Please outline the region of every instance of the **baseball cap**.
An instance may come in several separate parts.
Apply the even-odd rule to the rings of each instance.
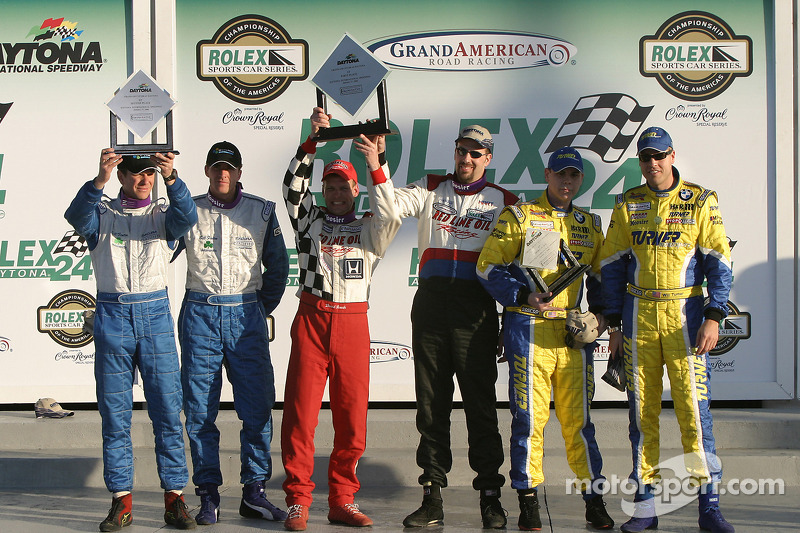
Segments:
[[[463,139],[470,139],[475,141],[484,148],[488,149],[491,154],[493,150],[493,138],[487,129],[479,125],[470,125],[463,128],[460,132],[456,142]]]
[[[577,169],[578,171],[583,172],[583,165],[582,158],[577,150],[571,147],[562,147],[551,154],[548,164],[548,168],[555,172],[559,172],[570,167]]]
[[[587,344],[594,342],[598,335],[598,322],[596,316],[592,313],[588,311],[582,312],[575,309],[568,311],[565,324],[566,333],[565,342],[568,347],[580,349]]]
[[[57,402],[52,398],[40,398],[35,405],[35,414],[36,418],[63,418],[69,416],[73,416],[74,412],[63,409],[58,402]]]
[[[237,147],[233,144],[227,141],[222,141],[214,144],[209,150],[206,161],[206,165],[210,167],[223,162],[228,164],[235,168],[241,168],[242,164],[242,157]]]
[[[157,170],[157,166],[151,159],[149,155],[132,155],[128,156],[124,156],[121,162],[119,163],[118,168],[122,170],[125,170],[133,174],[138,174],[150,169]]]
[[[638,140],[637,145],[637,155],[646,149],[652,149],[658,152],[665,152],[671,147],[673,147],[672,139],[666,131],[659,127],[650,127],[643,131]]]
[[[341,177],[346,180],[350,180],[357,183],[357,174],[352,164],[347,161],[337,159],[337,160],[332,161],[325,166],[323,172],[323,180],[330,175],[336,175]]]

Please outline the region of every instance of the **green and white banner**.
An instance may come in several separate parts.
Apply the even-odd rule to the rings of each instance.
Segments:
[[[780,71],[794,66],[774,61],[775,35],[792,19],[777,19],[769,2],[697,2],[681,1],[634,10],[628,1],[566,1],[430,2],[411,0],[396,3],[309,1],[305,2],[179,0],[156,15],[175,19],[175,42],[155,42],[158,50],[171,56],[174,67],[167,84],[177,104],[174,110],[176,166],[195,196],[208,188],[203,169],[207,148],[220,139],[235,143],[244,155],[242,183],[246,191],[275,201],[293,266],[283,301],[275,312],[271,351],[280,401],[291,342],[289,329],[298,305],[295,243],[281,197],[281,180],[298,144],[306,138],[317,91],[310,81],[346,32],[392,69],[386,80],[389,118],[397,134],[387,139],[387,154],[394,184],[399,188],[428,174],[453,171],[453,142],[461,126],[479,122],[493,133],[496,149],[487,177],[525,199],[537,198],[545,188],[544,167],[550,152],[566,144],[580,149],[585,161],[585,182],[576,203],[600,214],[606,228],[616,195],[642,182],[634,143],[640,130],[656,124],[672,134],[680,176],[717,191],[733,251],[734,285],[731,295],[731,316],[721,324],[721,339],[710,360],[715,399],[761,399],[793,397],[795,353],[778,347],[793,346],[793,329],[777,327],[781,285],[794,283],[782,277],[780,265],[795,260],[793,246],[776,246],[777,234],[794,220],[782,218],[782,194],[790,195],[776,169],[777,119],[783,112],[776,96]],[[61,216],[82,183],[96,174],[98,150],[108,144],[108,112],[104,104],[131,73],[128,33],[140,36],[125,2],[27,2],[5,9],[0,24],[0,104],[11,104],[0,124],[0,284],[7,303],[0,311],[0,403],[27,402],[45,394],[63,401],[93,401],[92,343],[77,347],[62,344],[78,329],[70,310],[89,305],[71,293],[96,293],[88,255]],[[416,220],[408,219],[377,269],[370,297],[372,401],[414,400],[410,310],[417,282]],[[319,145],[312,189],[318,193],[322,163],[338,158],[353,160],[363,183],[366,174],[362,156],[346,140]],[[354,118],[328,99],[335,124],[350,124],[378,117],[375,97]],[[175,263],[175,285],[170,287],[175,316],[182,296],[185,265],[183,257]],[[596,400],[622,400],[624,396],[597,379]],[[605,372],[607,351],[604,339],[596,354],[596,376]],[[507,400],[507,368],[502,363],[497,398]],[[370,209],[365,193],[356,202],[359,214]]]

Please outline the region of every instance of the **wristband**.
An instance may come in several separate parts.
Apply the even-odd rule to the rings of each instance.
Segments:
[[[621,331],[621,327],[619,326],[609,326],[608,328],[607,326],[607,331],[609,334]]]

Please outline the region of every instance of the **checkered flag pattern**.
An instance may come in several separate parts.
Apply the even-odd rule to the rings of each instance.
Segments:
[[[78,257],[83,256],[88,249],[88,245],[83,237],[79,235],[73,230],[66,232],[64,236],[58,244],[54,253],[70,253]]]
[[[604,162],[611,163],[618,162],[635,138],[637,133],[654,107],[643,107],[631,96],[620,93],[607,93],[581,97],[569,114],[545,152],[549,153],[566,146],[588,149],[600,155]]]
[[[323,211],[314,204],[313,196],[309,190],[310,178],[313,168],[311,163],[312,158],[300,148],[285,175],[283,185],[283,194],[289,213],[289,217],[295,234],[298,254],[299,284],[302,290],[325,300],[333,300],[332,288],[322,272],[329,267],[322,264],[321,253],[309,231],[314,221],[325,216]]]
[[[55,35],[59,37],[62,41],[66,39],[75,34],[75,30],[72,28],[61,26],[54,30]]]

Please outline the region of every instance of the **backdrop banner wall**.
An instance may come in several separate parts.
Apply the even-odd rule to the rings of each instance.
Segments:
[[[246,192],[275,200],[292,267],[282,303],[274,313],[272,355],[279,402],[282,398],[290,344],[289,329],[297,307],[298,270],[293,234],[281,196],[281,181],[292,156],[311,129],[308,118],[317,99],[311,79],[346,32],[392,69],[386,80],[390,121],[399,134],[388,138],[387,154],[395,186],[402,187],[428,174],[452,172],[456,134],[463,125],[481,123],[495,135],[495,153],[487,177],[525,199],[537,198],[545,188],[544,167],[550,152],[567,144],[578,148],[584,158],[585,182],[575,203],[600,214],[606,229],[617,193],[643,182],[635,152],[637,134],[650,125],[663,126],[675,140],[676,164],[683,178],[717,191],[732,248],[734,278],[729,317],[721,325],[721,339],[710,360],[715,399],[786,399],[794,395],[794,352],[778,353],[776,339],[794,334],[776,328],[776,295],[784,282],[776,273],[777,263],[794,260],[794,250],[777,250],[774,237],[783,222],[776,217],[774,69],[768,66],[774,44],[770,3],[707,0],[698,12],[696,2],[680,1],[633,11],[627,1],[498,1],[487,10],[486,3],[409,1],[391,4],[324,2],[232,1],[224,5],[206,0],[175,0],[175,145],[181,152],[174,164],[194,195],[206,193],[208,181],[203,172],[206,151],[215,141],[226,140],[239,146],[244,160],[242,183]],[[131,72],[126,61],[126,24],[124,2],[75,1],[69,4],[46,2],[6,7],[0,25],[0,283],[6,304],[0,308],[0,403],[32,402],[41,396],[57,397],[61,402],[94,401],[93,342],[80,331],[83,309],[94,306],[95,285],[88,252],[62,216],[81,184],[96,174],[99,149],[108,145],[108,100]],[[410,308],[417,284],[416,220],[407,218],[376,273],[370,297],[371,359],[371,401],[414,401]],[[346,140],[318,146],[312,189],[321,202],[319,182],[324,163],[336,158],[353,160],[363,184],[366,174],[363,158]],[[335,125],[378,117],[374,96],[354,118],[328,99]],[[176,260],[171,295],[176,317],[183,293],[185,259]],[[595,400],[623,400],[625,396],[597,379]],[[596,354],[596,376],[606,371],[607,339],[602,339]],[[507,400],[507,370],[501,362],[498,399]],[[355,207],[360,214],[370,209],[364,187]],[[340,59],[359,62],[358,53]],[[172,43],[156,43],[171,52]],[[104,192],[116,196],[116,184]]]

